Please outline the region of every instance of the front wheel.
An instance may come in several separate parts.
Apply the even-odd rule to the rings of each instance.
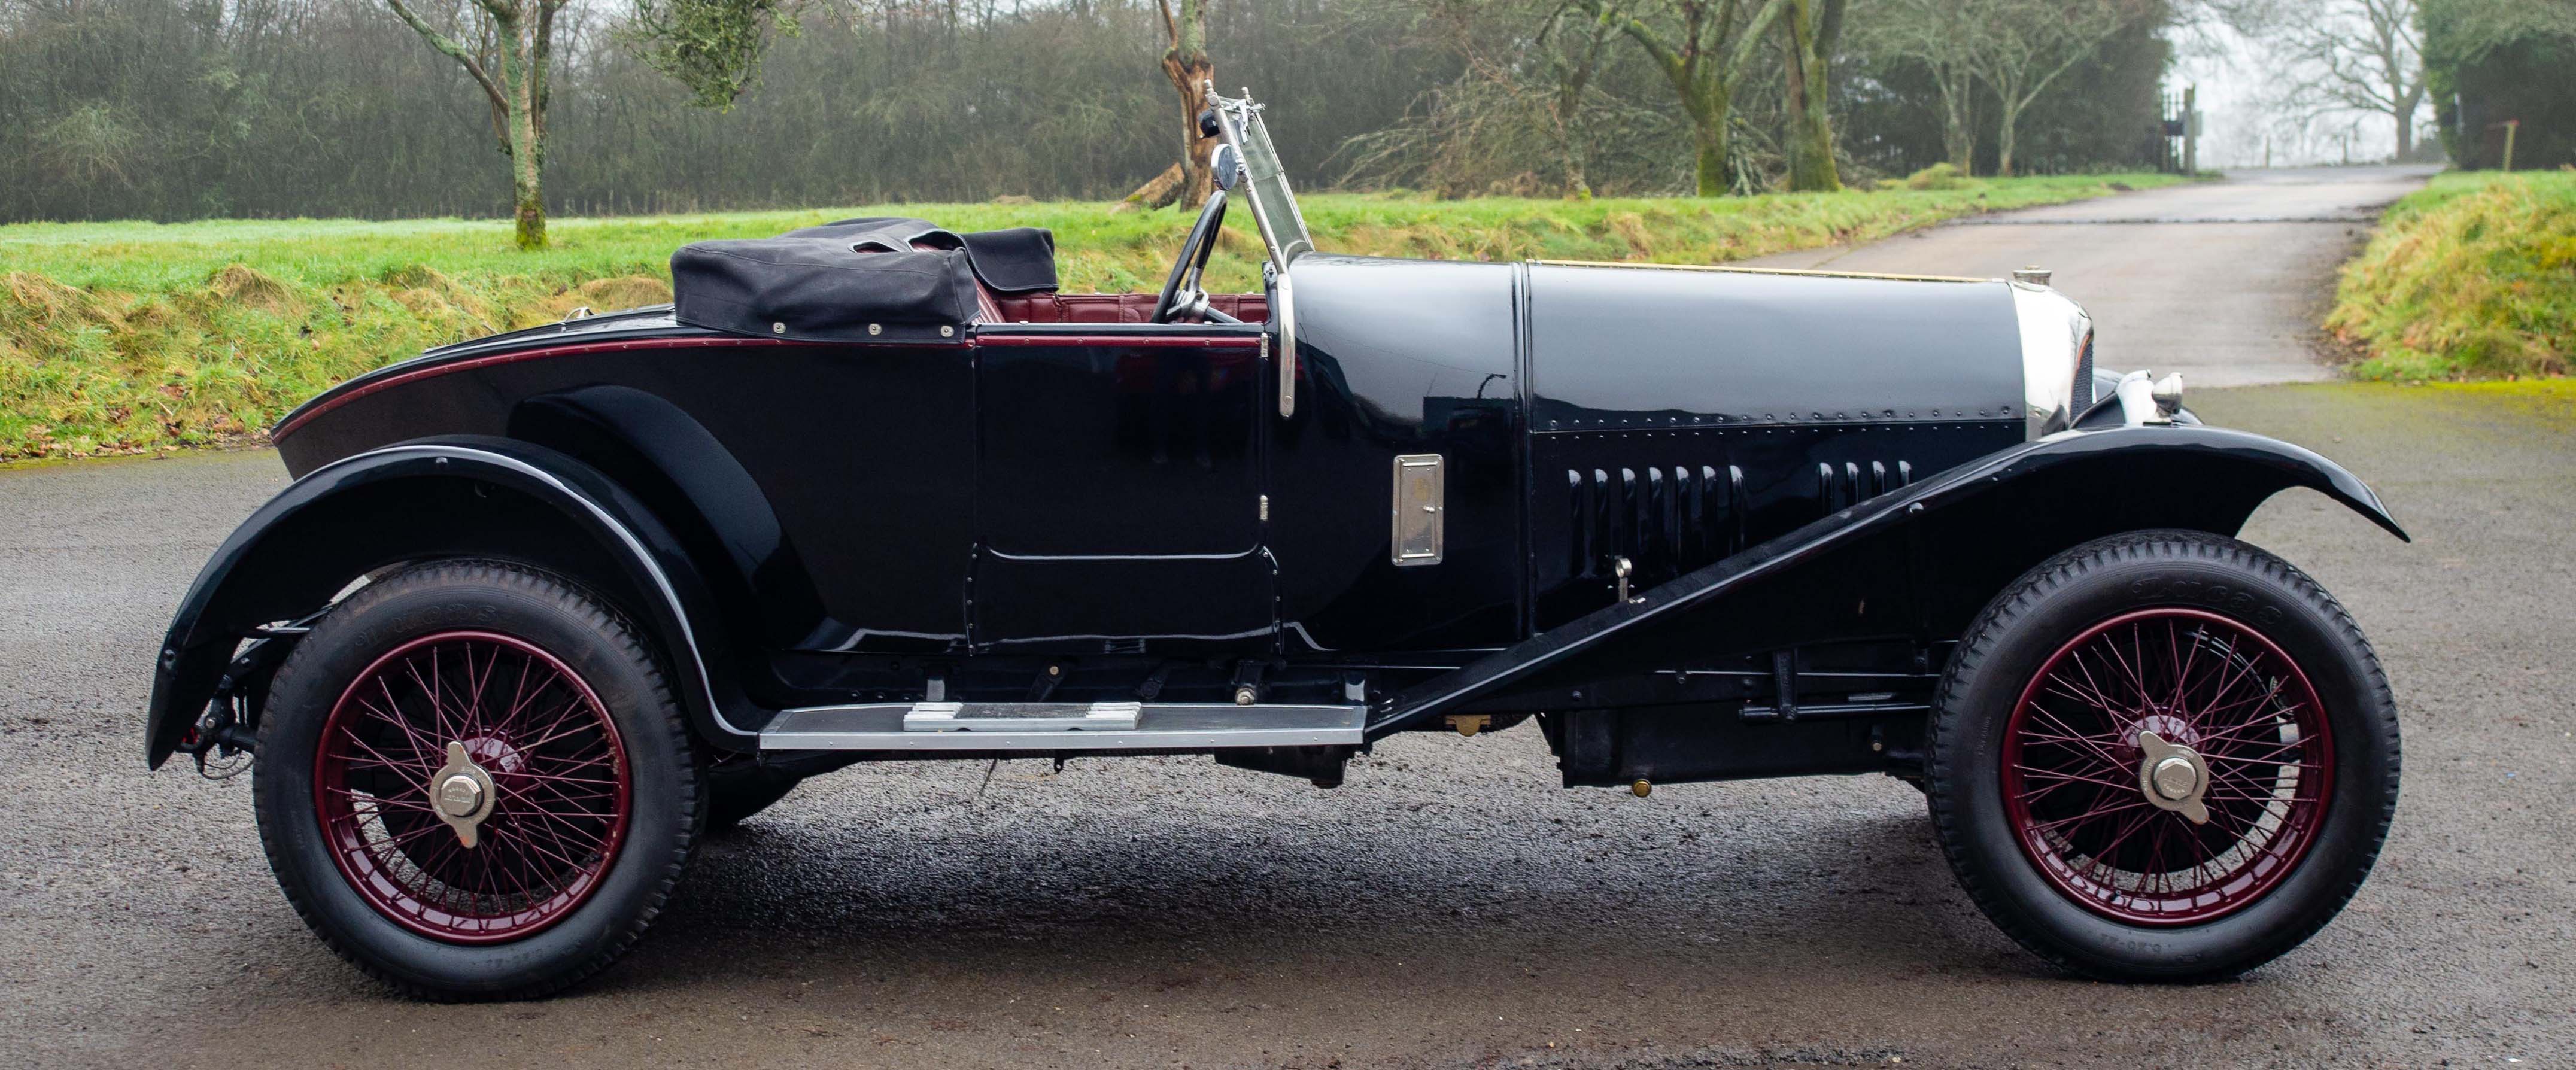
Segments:
[[[2237,975],[2294,948],[2334,917],[2366,878],[2390,824],[2399,780],[2398,721],[2382,669],[2349,616],[2328,593],[2283,560],[2236,540],[2195,532],[2142,532],[2087,543],[2034,568],[1985,609],[1956,650],[1936,701],[1928,763],[1930,806],[1946,853],[1966,893],[2006,932],[2038,955],[2079,972],[2114,980],[2193,980]]]
[[[334,609],[303,638],[276,676],[260,729],[253,797],[264,848],[288,901],[332,949],[370,974],[414,994],[438,998],[525,997],[554,991],[601,970],[630,947],[660,908],[690,856],[703,821],[704,789],[684,719],[645,643],[596,597],[554,576],[505,562],[459,561],[420,566],[371,583]]]

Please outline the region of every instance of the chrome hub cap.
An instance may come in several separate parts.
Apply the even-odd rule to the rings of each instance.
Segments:
[[[493,810],[496,793],[490,774],[475,762],[463,742],[449,742],[446,749],[447,762],[431,778],[430,803],[436,815],[452,829],[463,847],[472,849],[478,845],[480,824]]]
[[[2140,787],[2148,802],[2158,808],[2177,813],[2195,824],[2207,824],[2209,815],[2202,796],[2209,779],[2202,757],[2190,747],[2169,743],[2153,730],[2140,732],[2137,741],[2142,754],[2139,770]]]
[[[2198,781],[2197,773],[2186,759],[2178,757],[2170,757],[2157,764],[2153,774],[2153,780],[2157,793],[2168,799],[2181,799],[2189,794]]]
[[[483,793],[480,783],[470,776],[461,773],[450,777],[440,785],[439,807],[442,812],[452,817],[468,817],[481,807]]]

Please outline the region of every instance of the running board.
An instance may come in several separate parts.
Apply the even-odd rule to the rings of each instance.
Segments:
[[[917,702],[800,708],[781,711],[760,734],[761,750],[930,751],[1210,750],[1298,746],[1355,745],[1363,742],[1367,708],[1356,705],[1258,705],[1116,702],[1088,703],[999,703]]]

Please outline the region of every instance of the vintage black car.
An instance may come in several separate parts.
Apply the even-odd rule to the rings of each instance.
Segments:
[[[1351,756],[1400,731],[1491,733],[1535,720],[1569,787],[1882,772],[1919,785],[1965,892],[2010,935],[2047,960],[2099,978],[2172,981],[2234,974],[2278,956],[2329,922],[2367,875],[2389,824],[2399,783],[2398,720],[2383,672],[2347,612],[2299,569],[2232,536],[2267,497],[2305,486],[2405,535],[2361,481],[2310,450],[2194,420],[2173,383],[2094,370],[2091,321],[2036,272],[1994,281],[1598,264],[1425,262],[1336,255],[1314,248],[1249,96],[1217,99],[1219,179],[1160,294],[1059,294],[1045,231],[954,234],[917,220],[873,219],[679,251],[675,305],[584,317],[446,347],[345,382],[285,417],[273,437],[296,480],[226,540],[185,597],[160,652],[145,741],[153,766],[183,752],[216,772],[254,757],[257,826],[288,900],[335,951],[398,988],[443,998],[544,994],[601,970],[640,937],[710,826],[743,820],[811,777],[857,761],[1193,755],[1338,786]],[[1264,293],[1207,295],[1198,280],[1232,202],[1248,201],[1266,248]]]

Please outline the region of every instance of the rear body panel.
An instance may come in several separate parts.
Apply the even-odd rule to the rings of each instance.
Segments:
[[[534,436],[583,457],[576,444],[547,441],[531,419],[550,400],[600,385],[630,388],[662,400],[711,437],[749,473],[802,564],[825,617],[776,620],[761,633],[794,632],[789,645],[809,649],[942,649],[963,638],[976,473],[973,369],[963,348],[747,342],[678,327],[666,333],[604,343],[526,346],[502,360],[489,353],[450,354],[401,368],[398,386],[370,391],[365,380],[344,385],[345,403],[330,394],[286,422],[277,442],[291,472],[300,475],[339,457],[404,441],[442,435]],[[623,436],[648,441],[665,434],[653,427],[629,427]]]

